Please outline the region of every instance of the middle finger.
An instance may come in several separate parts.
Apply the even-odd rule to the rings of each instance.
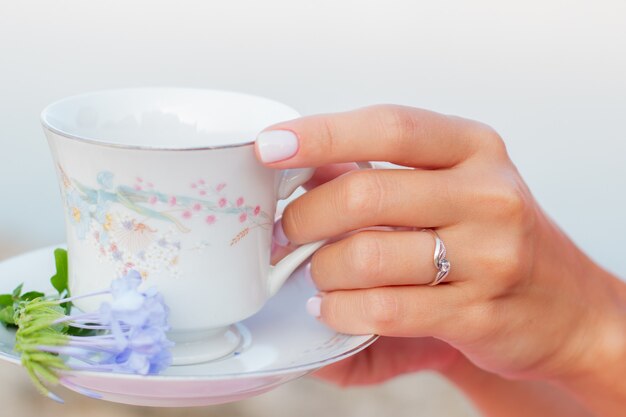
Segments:
[[[453,176],[452,171],[446,170],[431,171],[406,169],[391,169],[389,170],[374,170],[352,171],[305,193],[286,207],[282,220],[282,226],[287,238],[293,243],[302,244],[343,234],[351,231],[374,226],[400,226],[422,228],[436,228],[458,223],[461,214],[464,188],[461,181]]]

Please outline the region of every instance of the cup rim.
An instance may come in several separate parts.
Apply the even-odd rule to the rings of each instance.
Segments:
[[[255,142],[254,140],[248,142],[219,145],[209,145],[180,147],[160,146],[146,146],[117,143],[91,137],[74,134],[53,126],[47,119],[52,108],[61,103],[103,93],[106,93],[159,90],[167,91],[192,92],[202,92],[227,94],[247,98],[258,99],[287,108],[298,114],[300,113],[291,107],[278,101],[261,96],[229,90],[187,87],[159,86],[150,86],[146,87],[136,87],[118,88],[94,90],[64,97],[48,104],[40,113],[40,122],[44,129],[64,138],[94,145],[110,148],[114,148],[131,150],[154,151],[172,151],[179,152],[224,149],[253,146]]]

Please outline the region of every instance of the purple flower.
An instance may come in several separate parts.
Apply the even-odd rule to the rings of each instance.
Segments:
[[[96,322],[108,330],[108,334],[93,339],[94,347],[104,359],[96,362],[102,365],[114,365],[112,371],[148,374],[154,369],[163,369],[171,364],[171,356],[168,349],[174,344],[167,339],[166,333],[169,328],[167,322],[168,310],[160,293],[153,287],[143,291],[138,290],[142,282],[141,276],[137,271],[131,270],[127,275],[112,282],[109,292],[113,300],[101,304]],[[72,325],[73,319],[68,317],[68,324]],[[83,340],[90,337],[83,337],[79,342],[84,344]],[[109,355],[101,355],[104,350]],[[67,346],[72,346],[72,340]]]
[[[139,290],[142,280],[140,274],[133,270],[126,275],[112,282],[109,290],[58,300],[47,300],[43,298],[29,302],[27,314],[19,327],[16,348],[22,352],[22,360],[28,369],[46,369],[49,375],[55,376],[57,371],[67,369],[121,372],[145,375],[158,373],[169,366],[172,360],[170,349],[174,344],[167,339],[168,323],[168,309],[161,294],[154,288]],[[105,294],[109,294],[112,300],[103,302],[97,312],[65,315],[59,304],[82,298]],[[94,330],[98,334],[87,336],[70,336],[59,329],[68,328]],[[39,388],[46,395],[50,394],[36,374],[30,374]],[[60,357],[76,359],[68,365],[67,360],[60,361]]]

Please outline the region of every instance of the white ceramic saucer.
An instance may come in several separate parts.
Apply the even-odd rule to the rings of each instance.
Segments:
[[[240,328],[244,334],[245,344],[234,354],[222,360],[202,364],[170,367],[160,375],[150,376],[77,371],[69,372],[64,375],[77,387],[67,387],[79,392],[83,388],[101,395],[104,400],[122,403],[147,406],[172,407],[202,406],[239,400],[266,392],[280,385],[330,364],[346,358],[364,349],[376,340],[374,335],[352,336],[337,333],[329,329],[307,314],[305,310],[305,302],[316,290],[301,269],[296,271],[276,296],[272,298],[262,310],[251,318],[242,322]],[[23,281],[25,290],[52,290],[48,279],[54,272],[53,247],[42,249],[19,256],[0,263],[0,293],[7,293]],[[0,359],[16,364],[20,363],[18,355],[13,351],[14,333],[0,324]]]

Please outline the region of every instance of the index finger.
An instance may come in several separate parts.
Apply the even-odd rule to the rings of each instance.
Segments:
[[[259,134],[255,146],[257,157],[268,166],[281,169],[299,167],[318,167],[326,164],[365,161],[384,161],[415,168],[442,168],[455,166],[472,156],[490,139],[497,139],[493,130],[477,122],[420,109],[394,105],[377,105],[343,113],[309,116],[273,125]]]

